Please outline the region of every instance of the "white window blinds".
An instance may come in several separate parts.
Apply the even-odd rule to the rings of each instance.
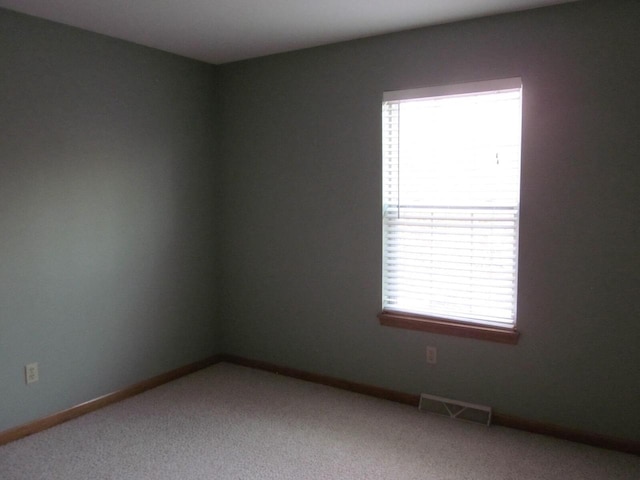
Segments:
[[[509,327],[515,325],[516,319],[521,120],[521,80],[517,78],[467,84],[384,93],[383,102],[383,309],[461,321]]]

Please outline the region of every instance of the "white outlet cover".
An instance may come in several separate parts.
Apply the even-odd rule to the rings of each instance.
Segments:
[[[437,362],[437,348],[433,346],[428,346],[427,349],[427,363],[432,364],[436,364]]]
[[[27,384],[30,384],[39,381],[38,363],[34,362],[26,365],[25,368],[25,379]]]

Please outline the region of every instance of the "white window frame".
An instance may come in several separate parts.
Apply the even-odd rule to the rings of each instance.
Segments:
[[[490,329],[515,331],[516,321],[517,292],[520,177],[522,80],[517,77],[495,80],[385,92],[383,97],[383,310],[380,319],[399,318],[425,321],[431,319],[444,324],[452,323],[459,326],[470,325]],[[390,244],[397,236],[401,208],[403,219],[424,224],[424,212],[431,208],[444,212],[456,221],[463,214],[460,205],[442,205],[438,203],[433,207],[421,206],[414,210],[416,217],[411,216],[411,205],[403,205],[398,188],[393,193],[393,182],[400,182],[399,168],[401,120],[394,117],[405,102],[436,100],[446,107],[448,99],[459,100],[489,94],[514,95],[518,91],[517,160],[517,172],[511,174],[509,181],[518,183],[511,186],[517,190],[506,194],[507,200],[499,200],[496,204],[466,205],[477,209],[479,214],[475,217],[491,219],[493,225],[510,225],[513,250],[513,274],[510,295],[503,294],[505,288],[496,293],[487,286],[493,279],[480,286],[490,292],[486,294],[472,293],[480,298],[476,302],[488,305],[491,297],[504,299],[504,305],[509,304],[510,313],[507,318],[506,310],[496,307],[497,314],[460,313],[456,306],[450,312],[448,307],[443,307],[423,306],[420,298],[414,302],[402,298],[402,289],[412,289],[424,284],[422,278],[414,284],[408,284],[406,279],[397,280],[400,275],[391,264],[398,263],[397,257],[391,258],[403,245]],[[435,291],[435,280],[429,280],[427,289]],[[475,301],[462,297],[461,304],[471,304]],[[465,232],[471,223],[467,220],[458,221],[456,225],[466,223]],[[490,225],[475,219],[473,225]],[[394,114],[391,108],[394,104],[398,106]],[[490,307],[478,307],[478,311],[486,309]],[[432,225],[438,225],[437,221],[430,221]],[[419,292],[418,296],[428,297]],[[515,165],[513,158],[510,163]]]

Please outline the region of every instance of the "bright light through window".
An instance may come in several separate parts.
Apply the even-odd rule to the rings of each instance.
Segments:
[[[501,326],[514,326],[516,319],[518,224],[520,179],[521,95],[520,78],[386,93],[383,104],[383,203],[384,240],[383,279],[383,308],[388,311],[397,311],[448,319]]]

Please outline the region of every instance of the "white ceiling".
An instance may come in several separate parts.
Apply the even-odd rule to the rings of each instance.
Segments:
[[[14,10],[196,59],[217,64],[385,33],[495,14],[569,2],[574,0],[0,0],[0,6]]]

